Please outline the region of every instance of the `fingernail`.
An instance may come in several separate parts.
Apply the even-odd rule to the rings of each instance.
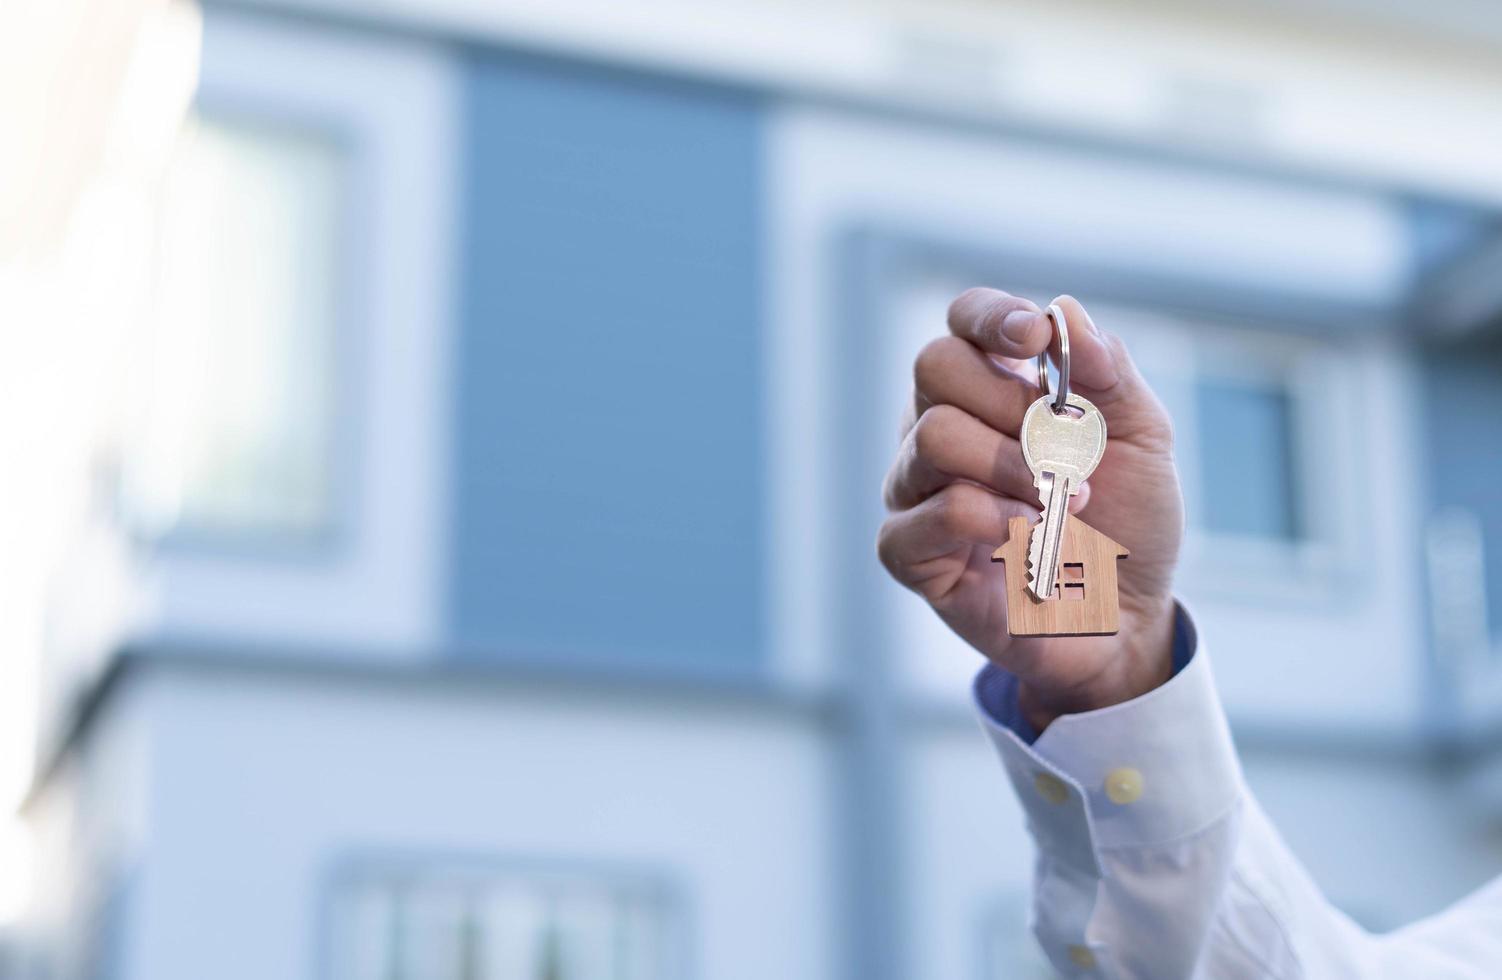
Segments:
[[[1032,325],[1038,317],[1037,313],[1025,310],[1015,310],[1005,316],[1001,324],[1001,330],[1006,337],[1014,341],[1025,340]]]

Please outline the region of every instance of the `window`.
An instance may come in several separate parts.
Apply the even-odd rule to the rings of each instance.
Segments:
[[[1291,541],[1302,537],[1296,495],[1297,470],[1293,429],[1293,399],[1287,387],[1276,380],[1219,377],[1212,375],[1200,378],[1195,385],[1196,416],[1200,435],[1201,482],[1200,511],[1204,528],[1214,534]]]
[[[1498,656],[1502,658],[1502,496],[1495,489],[1500,469],[1495,432],[1497,419],[1502,416],[1502,344],[1479,337],[1467,343],[1441,347],[1425,352],[1421,361],[1425,375],[1424,408],[1421,421],[1423,454],[1416,458],[1432,475],[1427,484],[1436,541],[1448,564],[1468,567],[1462,575],[1452,576],[1453,587],[1437,591],[1447,608],[1446,623],[1474,623],[1481,632],[1489,631]]]
[[[185,531],[217,537],[305,537],[326,529],[332,509],[335,329],[339,275],[339,204],[345,162],[335,141],[307,131],[201,117],[185,131],[165,187],[161,213],[155,315],[138,399],[144,410],[127,456],[126,489],[132,521],[152,534]]]
[[[481,870],[462,867],[403,869],[355,875],[342,881],[335,893],[334,977],[344,980],[673,980],[684,976],[678,904],[660,883],[638,879],[571,873]]]

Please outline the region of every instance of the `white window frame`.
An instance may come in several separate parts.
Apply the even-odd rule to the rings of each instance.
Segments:
[[[1369,588],[1361,529],[1372,524],[1361,491],[1373,463],[1361,437],[1362,372],[1373,353],[1361,338],[1310,335],[1248,320],[1133,311],[1152,334],[1137,357],[1145,371],[1155,376],[1175,423],[1175,451],[1189,508],[1180,579],[1197,594],[1244,604],[1321,605],[1344,591]],[[1208,378],[1237,379],[1286,391],[1290,400],[1291,450],[1298,537],[1286,540],[1209,529],[1199,509],[1203,500],[1204,449],[1214,434],[1203,432],[1195,398],[1195,387]]]
[[[659,961],[653,980],[687,980],[692,971],[692,919],[684,889],[669,876],[656,872],[571,861],[508,860],[504,858],[408,855],[355,857],[345,860],[327,885],[323,975],[335,980],[361,980],[371,974],[356,962],[362,955],[360,931],[375,922],[393,926],[388,901],[398,896],[409,902],[415,897],[427,904],[426,916],[467,920],[478,911],[482,918],[506,897],[544,901],[548,895],[577,901],[582,894],[595,899],[630,899],[659,916]],[[424,963],[424,976],[444,977],[440,963]]]
[[[143,486],[127,455],[122,513],[128,532],[154,551],[178,553],[316,560],[321,552],[339,548],[340,538],[352,532],[350,503],[358,491],[357,460],[352,457],[360,435],[352,412],[360,379],[354,367],[359,341],[357,310],[365,255],[353,245],[351,206],[356,203],[349,185],[357,169],[354,150],[341,126],[334,122],[302,119],[300,114],[232,105],[220,106],[212,93],[204,93],[180,138],[189,142],[201,138],[201,127],[215,127],[251,140],[261,135],[321,142],[337,156],[342,185],[333,204],[336,241],[330,305],[328,370],[323,379],[328,393],[319,406],[327,433],[324,492],[317,523],[303,528],[281,525],[247,526],[198,520],[193,514],[157,514],[161,502],[153,498],[163,487]],[[145,374],[171,359],[154,349],[175,339],[163,334],[152,334],[153,359]],[[163,270],[159,289],[172,290],[171,270]],[[168,168],[166,194],[180,171]],[[147,398],[155,397],[158,382],[154,377]],[[157,419],[146,420],[148,439]]]
[[[205,12],[200,103],[205,112],[328,131],[349,147],[348,266],[339,370],[345,391],[338,408],[336,457],[344,471],[336,481],[337,532],[324,548],[256,551],[228,541],[198,540],[170,543],[153,554],[135,642],[146,647],[189,643],[200,648],[221,637],[238,652],[318,649],[342,656],[413,659],[434,655],[444,631],[448,536],[451,313],[457,232],[454,196],[462,163],[461,84],[456,50],[436,40],[371,33],[214,7]]]

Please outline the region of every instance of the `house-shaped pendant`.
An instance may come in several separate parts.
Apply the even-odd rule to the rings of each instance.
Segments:
[[[1054,596],[1046,601],[1035,598],[1028,585],[1027,557],[1031,526],[1025,517],[1012,517],[1008,524],[1008,540],[992,554],[992,560],[1004,562],[1009,634],[1016,636],[1070,636],[1111,635],[1118,632],[1119,609],[1116,561],[1129,555],[1125,548],[1072,515],[1066,522],[1060,550],[1060,565]]]

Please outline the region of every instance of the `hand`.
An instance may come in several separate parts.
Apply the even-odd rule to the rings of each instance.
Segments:
[[[1003,569],[990,555],[1007,537],[1007,519],[1020,514],[1035,522],[1041,505],[1017,440],[1023,413],[1040,395],[1032,359],[1052,342],[1053,325],[1034,303],[999,291],[979,288],[966,291],[949,307],[950,336],[931,342],[916,358],[914,399],[905,414],[903,442],[883,488],[890,514],[878,536],[878,553],[896,580],[924,597],[949,626],[985,656],[1018,677],[1020,710],[1040,733],[1057,715],[1094,709],[1136,697],[1163,682],[1170,674],[1173,619],[1171,580],[1182,537],[1183,506],[1172,454],[1172,429],[1168,415],[1136,370],[1121,339],[1100,333],[1082,306],[1069,295],[1054,300],[1065,313],[1071,346],[1071,388],[1095,404],[1107,419],[1108,443],[1102,462],[1071,502],[1071,510],[1131,551],[1119,565],[1120,632],[1110,637],[1014,638],[1007,633]]]

